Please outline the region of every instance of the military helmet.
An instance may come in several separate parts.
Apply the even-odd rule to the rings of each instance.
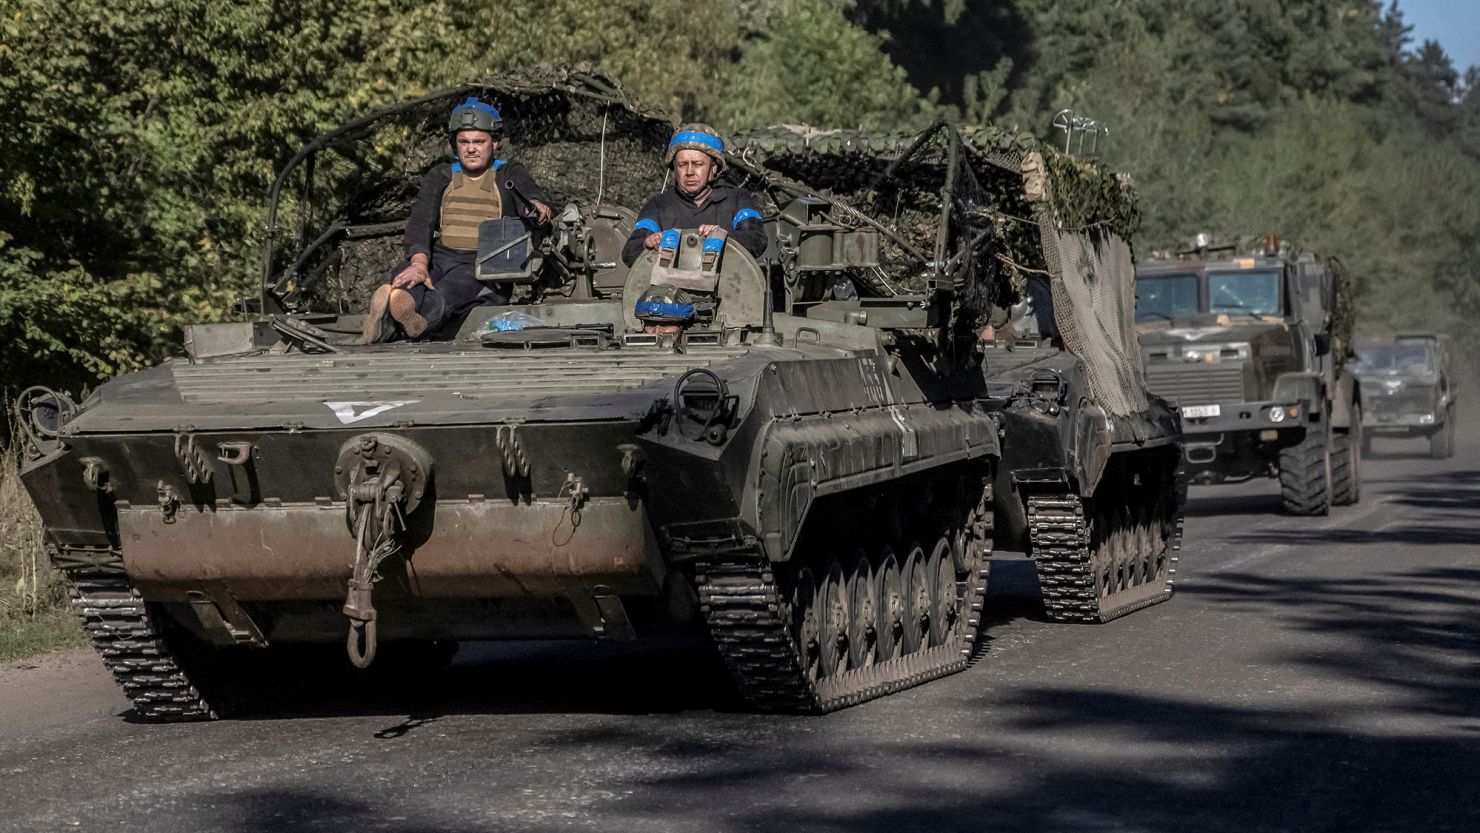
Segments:
[[[456,105],[449,115],[448,130],[453,136],[464,130],[477,130],[497,135],[503,133],[503,123],[498,109],[492,105],[484,102],[474,96],[469,96],[466,100]]]
[[[685,324],[691,322],[695,316],[695,307],[687,293],[667,285],[650,286],[635,304],[634,314],[639,319],[648,323],[670,323]]]
[[[698,150],[712,157],[721,170],[725,167],[725,142],[716,130],[706,124],[698,123],[690,123],[680,126],[671,139],[665,157],[665,164],[671,165],[679,150],[687,149]]]

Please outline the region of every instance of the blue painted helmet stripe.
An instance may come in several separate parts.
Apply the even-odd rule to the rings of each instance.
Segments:
[[[732,229],[737,228],[744,220],[751,219],[761,220],[761,215],[757,210],[752,208],[744,208],[735,214],[732,223]]]
[[[666,248],[677,248],[680,241],[680,232],[676,229],[669,229],[662,232],[660,242],[660,246]]]
[[[660,233],[661,229],[655,221],[647,218],[642,218],[634,226],[634,231],[643,230],[652,233]]]
[[[712,237],[704,239],[703,251],[710,252],[723,251],[725,243],[724,238]]]
[[[691,143],[701,144],[721,154],[725,152],[724,143],[716,137],[698,131],[684,131],[675,134],[670,143],[669,148],[673,149],[677,145]]]
[[[675,317],[690,318],[694,316],[694,306],[689,304],[678,304],[650,301],[638,301],[635,306],[635,313],[640,316],[647,315],[658,315]]]

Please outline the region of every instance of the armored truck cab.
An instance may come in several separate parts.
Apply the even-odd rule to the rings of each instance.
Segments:
[[[1407,333],[1384,338],[1365,339],[1357,343],[1357,359],[1352,369],[1362,381],[1367,397],[1363,423],[1364,450],[1369,448],[1373,436],[1424,437],[1429,440],[1431,457],[1443,459],[1453,455],[1456,398],[1447,336],[1426,333]]]
[[[450,640],[550,638],[630,639],[678,629],[708,634],[747,702],[761,709],[825,712],[964,669],[981,623],[989,555],[999,542],[1037,558],[1048,614],[1061,621],[1100,622],[1169,598],[1180,538],[1175,415],[1145,394],[1135,357],[1129,250],[1107,205],[1077,206],[1094,230],[1068,231],[1051,208],[1028,201],[1025,172],[1046,169],[1008,133],[938,126],[916,136],[878,137],[834,131],[764,130],[738,140],[726,174],[760,201],[771,244],[760,259],[721,236],[684,228],[628,268],[617,255],[643,199],[662,188],[670,123],[634,108],[604,79],[567,74],[542,81],[494,80],[437,94],[357,120],[310,143],[280,176],[269,215],[278,238],[263,254],[261,316],[188,330],[186,357],[110,381],[79,405],[59,391],[27,393],[31,457],[22,475],[43,516],[51,559],[67,574],[92,641],[144,719],[218,717],[276,685],[279,662],[304,650],[319,661],[368,666],[393,649],[443,656]],[[399,236],[418,177],[446,153],[445,113],[469,94],[497,103],[519,157],[540,180],[558,213],[554,225],[488,280],[514,286],[516,303],[478,308],[444,339],[357,345],[367,297],[400,259]],[[986,312],[1014,301],[1012,263],[1058,277],[1060,338],[981,339]],[[658,281],[695,288],[710,313],[680,332],[651,332],[633,317],[634,302]],[[1057,193],[1117,193],[1119,181],[1085,166],[1057,166],[1094,183],[1059,183]]]
[[[1350,341],[1340,264],[1294,253],[1273,241],[1247,252],[1205,247],[1173,257],[1142,261],[1138,268],[1136,320],[1150,389],[1177,406],[1183,421],[1183,464],[1191,483],[1237,482],[1256,477],[1279,477],[1285,510],[1294,514],[1325,514],[1331,505],[1357,502],[1360,488],[1360,385],[1345,365]]]

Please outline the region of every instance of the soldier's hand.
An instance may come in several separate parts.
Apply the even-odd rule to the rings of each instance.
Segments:
[[[701,224],[698,229],[702,237],[703,236],[707,236],[721,229],[720,226],[713,224]]]
[[[393,279],[392,285],[399,288],[407,289],[419,285],[424,285],[431,289],[432,284],[427,267],[422,263],[415,261]]]
[[[545,225],[549,223],[552,213],[550,207],[545,203],[535,200],[530,200],[534,210],[536,222],[540,225]]]
[[[657,249],[661,239],[661,234],[655,232],[646,237],[643,244],[645,249]]]

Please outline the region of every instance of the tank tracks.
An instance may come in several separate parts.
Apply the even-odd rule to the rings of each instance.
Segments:
[[[144,600],[129,584],[125,575],[105,575],[72,576],[72,602],[93,645],[134,706],[139,717],[149,721],[170,722],[209,720],[219,716],[189,679],[154,623]]]
[[[790,600],[778,581],[777,570],[790,570],[791,585],[803,580],[808,571],[791,563],[772,565],[760,551],[731,559],[702,561],[694,574],[703,616],[739,692],[749,705],[761,711],[824,713],[854,705],[964,670],[972,657],[979,629],[988,579],[988,558],[992,550],[990,487],[985,488],[982,503],[972,512],[960,550],[965,570],[955,569],[955,618],[943,638],[921,637],[919,648],[891,658],[841,664],[831,673],[818,670],[816,654],[827,642],[807,633],[806,617],[793,596]]]
[[[1104,623],[1171,598],[1181,543],[1183,519],[1181,505],[1174,496],[1161,502],[1150,512],[1135,513],[1123,505],[1120,512],[1103,512],[1092,520],[1086,516],[1086,500],[1072,494],[1030,496],[1027,511],[1030,542],[1049,619],[1059,622]]]

